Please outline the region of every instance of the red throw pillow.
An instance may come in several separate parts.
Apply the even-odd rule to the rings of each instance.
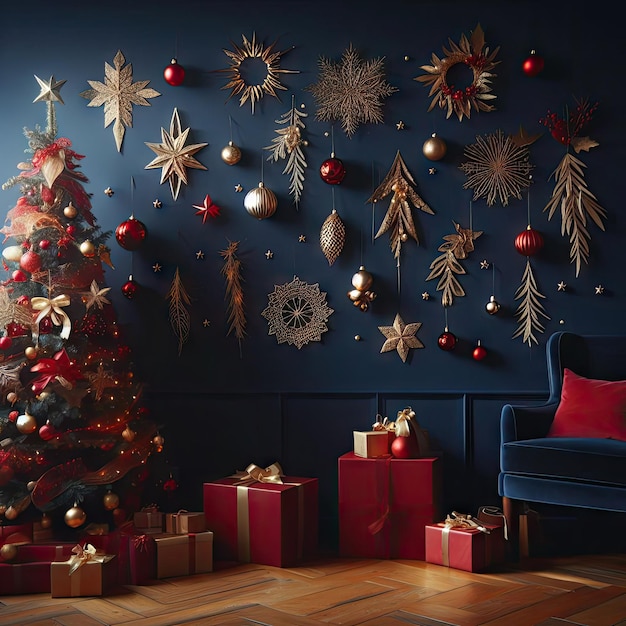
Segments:
[[[589,379],[578,375],[565,367],[561,397],[548,437],[575,437],[608,438],[626,441],[626,381],[612,381]]]

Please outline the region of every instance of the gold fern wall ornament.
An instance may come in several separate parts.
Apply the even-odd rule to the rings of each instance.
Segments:
[[[527,258],[525,270],[522,278],[522,282],[515,295],[515,300],[521,300],[514,315],[518,320],[518,328],[512,338],[514,339],[521,336],[524,342],[531,346],[533,342],[538,345],[538,340],[535,333],[544,332],[545,328],[540,321],[541,316],[549,321],[550,317],[546,313],[541,301],[545,297],[538,289],[529,258]]]
[[[390,230],[390,246],[398,263],[402,246],[410,237],[420,244],[412,213],[411,205],[429,214],[434,214],[433,210],[419,195],[415,190],[415,182],[404,161],[399,150],[398,150],[391,168],[382,182],[374,191],[366,203],[378,202],[390,194],[393,194],[386,214],[375,236],[377,238],[386,232]]]
[[[432,262],[430,266],[431,271],[426,279],[427,281],[438,277],[437,291],[442,291],[441,303],[443,307],[451,306],[455,297],[461,297],[466,294],[456,276],[467,273],[459,261],[467,258],[468,254],[474,250],[474,241],[483,234],[483,231],[474,231],[470,228],[465,230],[457,223],[453,221],[456,233],[444,236],[445,243],[439,246],[438,250],[443,253]]]
[[[182,282],[178,268],[177,266],[174,277],[166,298],[170,301],[169,308],[169,315],[170,323],[175,334],[178,339],[178,351],[179,357],[182,352],[183,346],[189,338],[190,326],[190,314],[187,308],[191,305],[191,300]]]
[[[228,299],[228,321],[229,325],[228,336],[233,332],[240,346],[246,334],[246,317],[244,307],[244,294],[242,285],[241,262],[237,256],[237,251],[239,246],[239,242],[230,242],[228,246],[225,250],[220,251],[220,254],[224,260],[224,264],[221,271],[226,281],[226,295]]]
[[[295,107],[295,97],[292,96],[292,108],[282,115],[276,123],[284,126],[275,131],[277,136],[273,138],[271,145],[264,148],[273,152],[268,158],[269,161],[287,160],[282,173],[289,175],[290,179],[289,191],[297,210],[302,193],[307,164],[303,149],[308,144],[302,137],[302,131],[306,128],[303,119],[309,115]]]
[[[569,237],[570,249],[570,262],[575,264],[577,278],[583,263],[588,264],[589,260],[591,234],[587,227],[588,220],[593,221],[603,232],[605,228],[603,220],[607,217],[606,211],[599,203],[595,195],[588,189],[584,176],[585,163],[570,152],[570,147],[577,153],[588,150],[599,145],[596,141],[586,136],[581,137],[580,132],[591,120],[599,103],[590,104],[588,100],[579,100],[573,112],[566,111],[564,117],[550,111],[539,121],[549,129],[554,139],[566,146],[567,150],[551,177],[555,179],[555,186],[550,199],[544,209],[548,214],[548,220],[552,219],[556,211],[560,208],[561,220],[561,235]]]

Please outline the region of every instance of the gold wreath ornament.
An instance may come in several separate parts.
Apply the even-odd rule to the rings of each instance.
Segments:
[[[472,110],[490,112],[496,108],[489,102],[496,98],[491,89],[491,79],[497,75],[491,72],[499,62],[494,60],[499,51],[499,46],[491,52],[485,45],[484,33],[479,23],[469,39],[463,34],[458,45],[449,38],[449,49],[443,48],[444,55],[441,59],[433,52],[430,65],[424,65],[420,68],[427,73],[413,79],[430,86],[429,97],[432,97],[428,113],[438,105],[440,109],[446,109],[446,120],[454,114],[461,122],[465,116],[469,119]],[[463,63],[472,71],[472,83],[464,87],[459,87],[449,83],[448,76],[450,69]]]

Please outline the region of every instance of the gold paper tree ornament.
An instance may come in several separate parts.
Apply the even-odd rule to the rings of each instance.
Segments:
[[[316,120],[326,122],[341,121],[341,126],[350,139],[362,123],[379,124],[383,122],[383,100],[399,90],[387,82],[385,77],[383,57],[364,61],[351,44],[343,53],[341,61],[337,63],[323,57],[319,59],[319,80],[305,89],[312,93],[317,105]]]
[[[169,317],[171,326],[178,340],[178,354],[181,355],[183,346],[188,341],[190,330],[190,314],[188,308],[191,304],[191,299],[187,292],[180,276],[179,268],[177,266],[173,280],[167,295],[169,302]]]
[[[406,362],[410,349],[415,349],[424,348],[423,343],[415,336],[423,323],[417,322],[405,324],[401,316],[397,313],[392,326],[379,326],[379,331],[384,335],[386,339],[380,351],[381,353],[396,350],[402,361]]]
[[[254,33],[251,40],[242,35],[243,45],[240,47],[233,43],[233,50],[222,50],[230,60],[229,67],[217,71],[227,74],[230,80],[221,89],[231,89],[229,99],[235,96],[239,96],[240,107],[249,101],[251,106],[252,115],[255,111],[255,106],[266,94],[279,99],[277,91],[286,90],[285,86],[279,81],[282,74],[300,73],[298,70],[291,70],[280,68],[281,58],[286,51],[274,51],[275,42],[269,46],[264,46],[262,42],[258,42]],[[264,63],[266,70],[266,75],[260,83],[251,83],[247,81],[242,70],[248,63],[256,61]]]
[[[525,270],[522,278],[522,282],[515,295],[515,300],[521,300],[514,314],[518,321],[518,328],[512,338],[522,337],[523,341],[530,346],[534,343],[539,344],[535,333],[544,332],[545,328],[540,321],[542,317],[548,320],[551,319],[546,313],[541,301],[545,296],[539,291],[536,280],[534,276],[530,260],[527,258]]]
[[[118,152],[121,150],[126,127],[132,127],[132,105],[150,106],[148,99],[162,95],[155,90],[147,87],[149,80],[133,82],[132,65],[127,63],[124,56],[119,49],[114,58],[112,66],[105,62],[105,75],[104,82],[87,80],[91,88],[79,94],[90,101],[87,106],[92,107],[98,107],[104,105],[104,124],[106,129],[113,122],[113,132]]]
[[[420,66],[427,73],[414,79],[430,87],[429,97],[433,97],[427,112],[432,111],[436,106],[446,110],[446,119],[454,114],[460,122],[465,117],[469,119],[473,111],[491,112],[496,108],[490,103],[497,97],[492,93],[491,79],[496,76],[492,71],[500,61],[494,61],[499,51],[499,46],[491,52],[486,46],[483,28],[478,24],[469,39],[463,34],[458,45],[449,38],[449,49],[443,47],[444,56],[440,58],[433,52],[431,59],[431,64]],[[450,83],[448,73],[450,69],[459,65],[467,66],[472,74],[471,83],[458,87]]]

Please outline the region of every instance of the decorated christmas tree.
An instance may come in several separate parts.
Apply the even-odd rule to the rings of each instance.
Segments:
[[[0,281],[0,522],[41,521],[43,527],[80,528],[91,523],[120,523],[140,506],[141,487],[148,474],[150,454],[162,451],[163,439],[141,404],[141,385],[133,378],[131,352],[124,340],[104,281],[105,265],[112,267],[106,243],[111,233],[102,231],[92,211],[91,196],[83,186],[89,181],[80,170],[81,155],[75,152],[69,139],[57,136],[55,103],[63,103],[59,92],[64,81],[37,79],[42,89],[35,101],[47,104],[47,128],[25,129],[28,158],[16,166],[20,172],[3,184],[3,190],[20,189],[16,205],[8,211],[2,232],[4,236],[2,254],[5,277]]]

